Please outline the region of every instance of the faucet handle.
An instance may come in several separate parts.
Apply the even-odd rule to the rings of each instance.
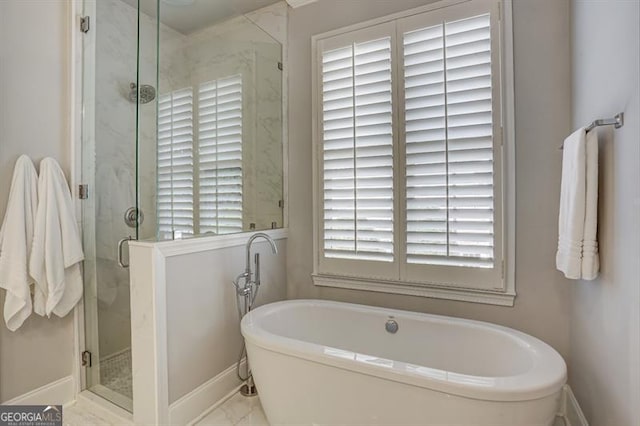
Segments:
[[[239,283],[240,279],[245,279],[245,284],[246,286],[246,282],[250,280],[250,275],[249,273],[245,271],[237,276],[232,282],[236,289],[239,291],[241,290],[240,284]]]

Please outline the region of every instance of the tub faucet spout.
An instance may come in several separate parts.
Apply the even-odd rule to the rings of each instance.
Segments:
[[[261,238],[265,239],[270,245],[272,249],[273,255],[278,253],[277,247],[274,240],[268,235],[264,233],[256,233],[250,237],[246,244],[246,263],[245,272],[248,276],[250,281],[252,276],[251,263],[251,247],[253,243],[256,239]],[[259,267],[259,261],[257,258],[256,269],[260,268]],[[257,271],[258,277],[259,275],[259,271]]]
[[[260,283],[260,258],[259,253],[255,253],[255,280],[251,267],[251,248],[254,241],[259,238],[263,238],[269,243],[274,254],[278,253],[277,247],[274,240],[265,233],[256,233],[249,238],[246,244],[246,264],[245,271],[236,278],[233,283],[236,289],[238,309],[241,320],[251,310],[259,289]],[[258,394],[252,377],[248,359],[246,363],[246,377],[240,373],[240,367],[241,361],[247,349],[244,344],[236,366],[238,378],[246,382],[241,389],[241,394],[245,396],[253,396]],[[244,285],[240,286],[240,279],[244,279]]]

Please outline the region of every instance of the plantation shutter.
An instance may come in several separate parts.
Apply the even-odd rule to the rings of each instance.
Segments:
[[[476,17],[450,22],[406,33],[403,40],[404,50],[406,113],[407,261],[411,263],[489,268],[494,267],[492,89],[491,63],[490,16],[485,14]]]
[[[176,232],[184,234],[194,234],[194,206],[193,189],[194,185],[193,136],[193,96],[191,87],[166,94],[160,96],[158,102],[158,134],[157,167],[158,190],[157,197],[157,209],[158,229],[160,233],[169,233]]]
[[[405,18],[398,24],[402,50],[400,67],[404,85],[402,106],[405,165],[405,235],[406,263],[403,268],[403,279],[410,281],[425,281],[468,288],[502,289],[502,195],[500,109],[500,69],[498,47],[497,3],[478,1],[449,7],[439,11]]]
[[[242,211],[243,199],[242,191],[243,181],[242,156],[242,78],[240,74],[230,77],[207,82],[200,85],[198,91],[198,125],[199,131],[198,148],[199,196],[199,219],[200,233],[208,233],[223,234],[243,231]]]
[[[352,262],[357,262],[371,273],[381,276],[391,276],[397,274],[394,235],[394,213],[393,172],[394,160],[392,64],[392,37],[387,24],[374,29],[376,36],[361,42],[357,39],[335,40],[320,52],[322,109],[321,113],[322,137],[320,149],[322,157],[322,208],[323,258],[345,273],[353,273]],[[368,38],[366,33],[360,37]]]

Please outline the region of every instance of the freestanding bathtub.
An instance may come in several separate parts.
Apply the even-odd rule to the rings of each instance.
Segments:
[[[299,425],[438,425],[551,426],[560,404],[562,388],[566,380],[566,364],[558,353],[542,341],[513,329],[476,321],[328,301],[298,300],[274,303],[260,307],[245,316],[241,324],[250,363],[266,416],[272,425],[294,424]]]

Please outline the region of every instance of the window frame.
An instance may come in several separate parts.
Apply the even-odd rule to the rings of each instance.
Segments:
[[[513,306],[515,295],[515,178],[512,4],[511,0],[444,0],[436,3],[317,35],[312,37],[313,216],[313,230],[314,268],[312,276],[315,285],[457,300],[508,306]],[[445,267],[446,271],[435,279],[420,279],[419,276],[433,276],[430,272],[442,269],[432,265],[415,265],[406,263],[406,209],[404,115],[404,102],[402,33],[429,25],[410,25],[414,21],[435,20],[444,16],[451,20],[482,14],[485,10],[491,12],[492,62],[498,60],[499,75],[492,75],[492,90],[493,106],[498,105],[499,111],[493,111],[494,167],[495,267],[497,271],[486,280],[499,280],[499,285],[494,281],[462,286],[458,283],[448,282],[445,277],[452,267]],[[354,261],[324,257],[323,220],[323,146],[322,125],[323,121],[321,71],[323,51],[344,46],[340,41],[359,42],[373,40],[367,35],[380,35],[379,27],[385,29],[392,39],[392,77],[394,163],[394,263]],[[483,275],[481,270],[473,268],[463,273]],[[464,14],[459,18],[452,18],[451,14]],[[471,268],[453,267],[461,270]]]

